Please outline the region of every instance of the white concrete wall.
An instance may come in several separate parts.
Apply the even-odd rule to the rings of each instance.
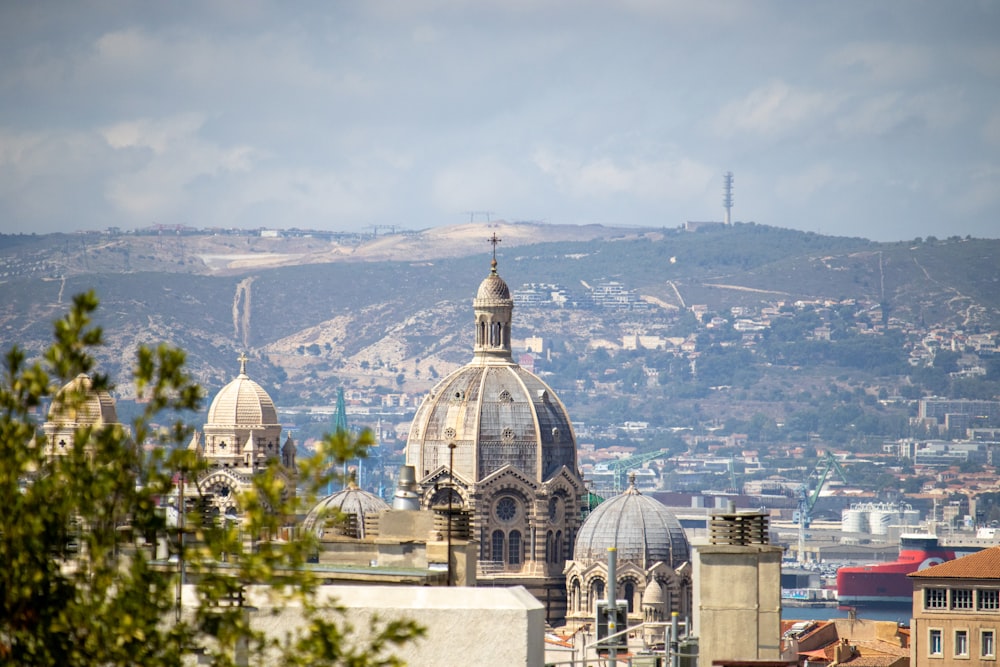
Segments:
[[[347,611],[344,616],[335,615],[334,620],[350,622],[358,638],[364,639],[375,616],[382,621],[409,618],[426,628],[426,635],[393,651],[411,667],[471,666],[484,667],[544,667],[544,606],[522,587],[491,588],[394,586],[328,586],[322,588],[318,599],[332,600]],[[250,614],[252,626],[280,639],[302,625],[301,606],[269,598],[267,587],[248,587],[245,603],[256,610]],[[251,655],[249,664],[282,664],[279,656],[272,656],[270,661]],[[196,602],[192,586],[184,591],[184,605],[190,609]]]

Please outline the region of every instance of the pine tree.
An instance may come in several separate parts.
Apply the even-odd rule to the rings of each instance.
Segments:
[[[134,374],[136,386],[145,402],[144,412],[127,427],[117,424],[78,428],[66,456],[46,456],[44,437],[32,415],[69,380],[82,373],[91,375],[93,391],[109,388],[108,378],[95,373],[93,352],[102,342],[102,330],[91,321],[99,302],[93,291],[76,296],[68,313],[55,323],[55,339],[39,361],[30,361],[18,345],[6,352],[0,399],[0,663],[23,665],[117,665],[172,666],[191,662],[197,649],[214,665],[233,665],[238,656],[287,665],[338,665],[361,667],[404,664],[392,652],[423,632],[414,621],[383,622],[360,642],[337,608],[314,603],[318,583],[305,565],[317,546],[313,535],[286,541],[255,540],[249,549],[245,536],[277,535],[285,520],[299,509],[274,466],[240,499],[246,518],[240,529],[229,523],[215,524],[194,512],[185,516],[186,532],[170,528],[157,500],[172,494],[176,478],[193,479],[202,464],[184,446],[192,430],[183,420],[199,407],[204,393],[184,370],[185,352],[167,345],[138,348]],[[299,599],[308,618],[291,637],[273,637],[253,628],[239,603],[245,586],[269,584],[276,595]],[[369,431],[354,439],[342,432],[325,437],[316,455],[300,463],[299,479],[308,500],[327,484],[330,460],[342,461],[363,456],[372,439]],[[179,614],[178,582],[181,572],[199,589],[195,613]],[[177,552],[172,560],[157,560],[155,544],[167,536]],[[58,395],[67,411],[81,406],[86,395]],[[155,419],[181,414],[167,429],[152,427]]]

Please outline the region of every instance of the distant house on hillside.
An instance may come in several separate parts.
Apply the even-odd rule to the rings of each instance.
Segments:
[[[686,221],[684,227],[685,231],[692,232],[696,232],[725,227],[725,223],[721,221]]]

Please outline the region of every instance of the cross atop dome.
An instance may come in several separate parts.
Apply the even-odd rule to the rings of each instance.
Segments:
[[[502,240],[494,232],[491,237],[486,240],[493,245],[492,253],[493,255],[491,263],[491,273],[495,274],[496,272],[497,261],[496,258],[496,247]]]
[[[637,476],[635,471],[630,471],[628,477],[628,487],[624,493],[627,494],[634,494],[641,495],[636,485],[636,478]]]
[[[238,361],[240,361],[240,375],[246,375],[246,362],[248,361],[248,357],[246,356],[245,352],[241,352],[240,356],[238,357]]]

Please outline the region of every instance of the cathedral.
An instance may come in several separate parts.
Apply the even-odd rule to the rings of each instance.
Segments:
[[[47,415],[47,419],[42,428],[45,438],[45,455],[50,458],[69,455],[73,450],[74,440],[77,429],[87,427],[98,429],[108,427],[125,428],[119,423],[115,401],[107,390],[96,390],[91,379],[87,374],[80,374],[60,389],[53,398]],[[93,454],[92,450],[93,444],[89,441],[85,446],[89,455]]]
[[[266,391],[246,374],[247,357],[241,354],[239,375],[219,391],[211,403],[202,432],[195,433],[188,447],[209,465],[199,476],[196,487],[210,498],[213,514],[234,518],[239,516],[238,495],[251,487],[253,476],[262,471],[273,461],[278,461],[289,493],[294,493],[296,474],[296,446],[290,435],[281,443],[281,427],[273,401]]]
[[[562,619],[566,612],[565,566],[580,527],[582,504],[586,491],[577,466],[575,437],[567,411],[549,385],[513,361],[511,348],[513,301],[508,286],[498,273],[495,253],[489,273],[480,285],[473,303],[472,360],[440,381],[417,410],[406,445],[406,463],[415,469],[422,508],[459,507],[469,518],[471,537],[480,543],[478,585],[523,585],[546,606],[547,619]]]
[[[424,399],[413,418],[404,454],[413,506],[438,517],[424,528],[428,561],[446,538],[449,569],[452,561],[452,519],[458,519],[454,536],[471,577],[480,586],[523,586],[543,604],[548,622],[578,628],[593,621],[595,603],[603,597],[608,581],[608,547],[615,547],[619,556],[616,588],[627,602],[630,625],[650,621],[662,628],[647,635],[649,641],[663,641],[662,626],[673,610],[688,615],[692,607],[690,547],[678,520],[660,503],[639,493],[635,486],[601,504],[583,521],[587,492],[578,468],[576,439],[568,413],[554,391],[538,377],[514,362],[512,354],[513,300],[508,286],[498,273],[496,255],[472,302],[472,360],[443,378]],[[276,462],[290,494],[296,491],[296,447],[290,435],[282,443],[282,430],[274,403],[266,391],[247,374],[247,357],[241,354],[239,374],[213,398],[204,425],[187,446],[208,466],[194,479],[183,482],[188,491],[205,493],[212,513],[236,519],[241,513],[238,497],[269,464]],[[352,484],[324,499],[308,513],[301,527],[330,543],[331,555],[391,540],[390,525],[374,520],[389,510],[387,503]],[[87,399],[71,411],[55,400],[44,428],[50,456],[61,455],[77,426],[116,424],[115,404],[108,393],[94,391],[87,376],[80,376],[62,390],[83,392]],[[413,517],[410,533],[424,525]]]

